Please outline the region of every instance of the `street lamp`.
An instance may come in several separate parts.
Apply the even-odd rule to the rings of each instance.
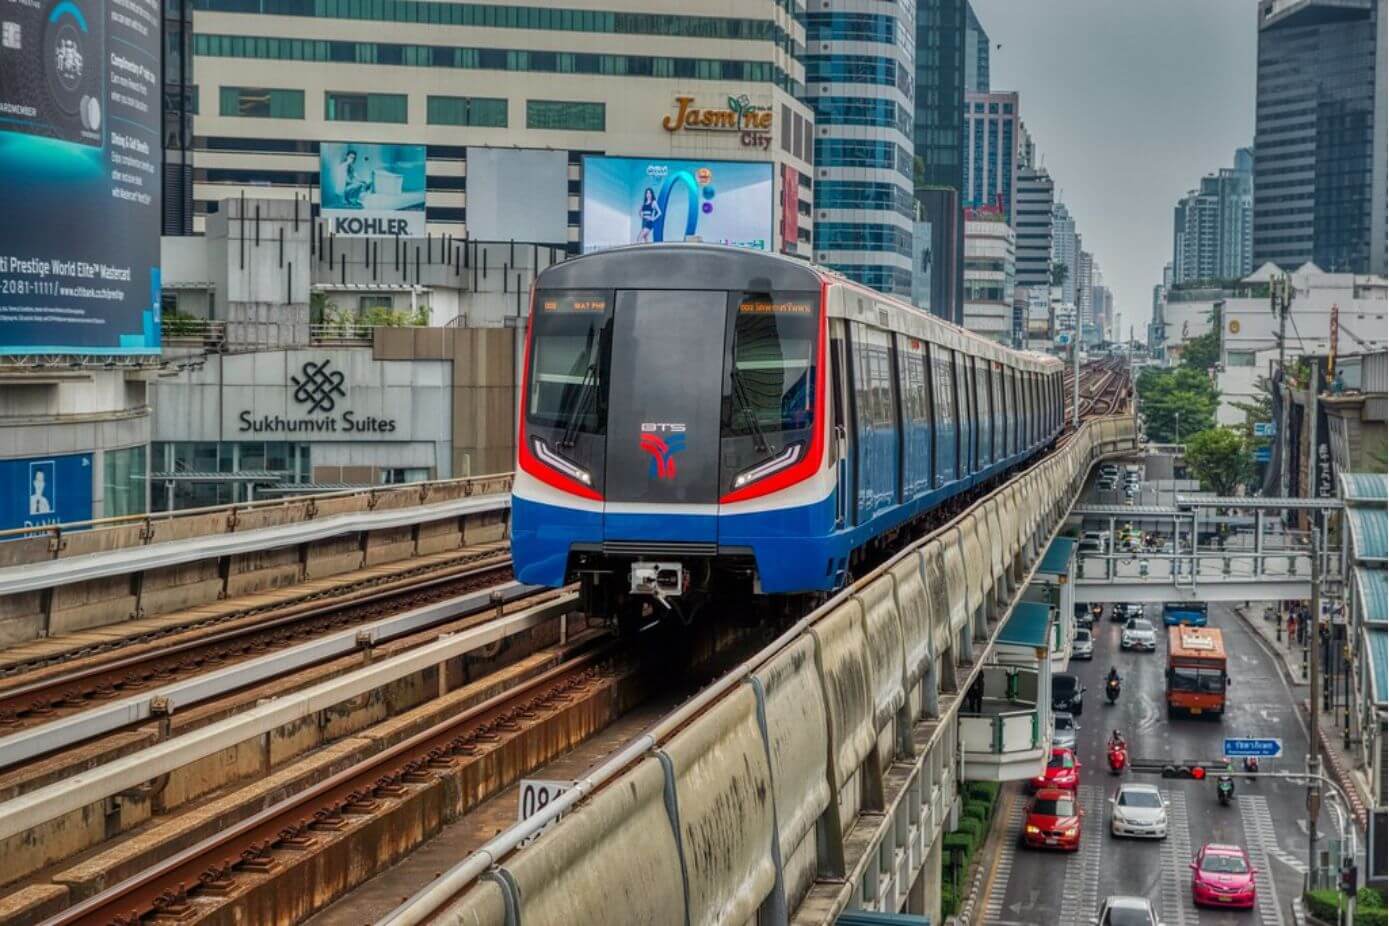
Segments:
[[[1174,442],[1176,445],[1180,445],[1180,410],[1175,410],[1175,427],[1176,433]]]

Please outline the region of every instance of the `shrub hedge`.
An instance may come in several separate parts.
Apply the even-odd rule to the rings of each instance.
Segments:
[[[1354,926],[1384,926],[1388,912],[1384,903],[1384,898],[1376,892],[1367,888],[1362,888],[1357,894],[1357,907],[1354,920]],[[1304,897],[1308,911],[1312,916],[1326,923],[1337,923],[1337,903],[1339,891],[1332,889],[1322,889],[1305,892]]]

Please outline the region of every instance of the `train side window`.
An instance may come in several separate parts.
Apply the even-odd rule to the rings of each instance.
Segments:
[[[993,426],[989,380],[988,361],[982,358],[975,359],[976,398],[976,413],[980,431],[980,457],[981,467],[992,464],[995,459],[993,451]]]

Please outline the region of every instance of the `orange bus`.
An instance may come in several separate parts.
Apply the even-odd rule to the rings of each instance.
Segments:
[[[1168,661],[1166,676],[1166,696],[1169,718],[1181,714],[1196,716],[1206,713],[1224,714],[1229,680],[1227,672],[1227,659],[1220,629],[1182,625],[1169,628]]]

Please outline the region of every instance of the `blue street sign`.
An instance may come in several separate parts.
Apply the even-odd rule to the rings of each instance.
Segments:
[[[1271,462],[1271,448],[1264,447],[1254,449],[1253,460],[1257,463],[1267,463]]]
[[[1276,425],[1271,422],[1254,422],[1253,431],[1255,437],[1272,437],[1276,436]]]
[[[1282,753],[1282,743],[1280,738],[1224,738],[1224,755],[1233,758],[1253,757],[1262,758],[1278,758]]]

